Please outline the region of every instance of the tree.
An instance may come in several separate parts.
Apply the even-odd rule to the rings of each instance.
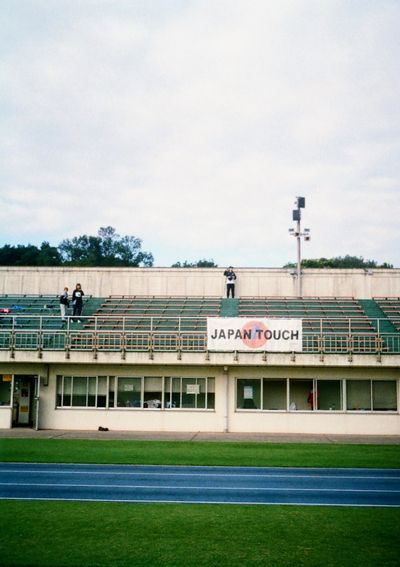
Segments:
[[[206,259],[202,259],[195,262],[189,262],[185,260],[183,263],[182,263],[178,261],[170,267],[175,268],[191,268],[195,267],[204,268],[213,267],[217,267],[219,266],[215,263],[213,259],[208,260]]]
[[[51,246],[48,241],[44,241],[41,246],[38,256],[38,265],[43,266],[61,266],[62,262],[61,256],[57,248],[58,247]]]
[[[375,268],[392,269],[393,265],[386,262],[379,264],[373,260],[365,260],[361,257],[347,255],[343,257],[336,257],[329,259],[325,258],[313,259],[305,259],[301,261],[301,268],[315,268],[319,269],[326,268],[330,268],[353,269],[353,268],[368,269]],[[298,265],[295,263],[289,263],[284,266],[284,268],[293,268]]]
[[[58,247],[64,263],[73,266],[79,266],[136,267],[142,265],[147,267],[151,267],[154,261],[152,253],[141,251],[142,240],[133,236],[120,236],[113,227],[100,227],[97,236],[93,236],[83,235],[69,239],[63,240]]]
[[[0,265],[17,266],[57,266],[61,265],[61,257],[56,247],[52,247],[48,242],[43,242],[40,248],[32,244],[24,245],[11,246],[7,244],[0,249]]]

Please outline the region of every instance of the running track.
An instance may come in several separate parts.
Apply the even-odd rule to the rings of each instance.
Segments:
[[[400,469],[350,469],[215,467],[110,465],[41,464],[23,463],[0,463],[0,499],[88,501],[188,503],[261,504],[338,506],[367,506],[400,507]]]

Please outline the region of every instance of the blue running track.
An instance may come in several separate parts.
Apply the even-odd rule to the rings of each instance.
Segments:
[[[0,463],[0,499],[132,502],[251,504],[309,505],[328,506],[363,506],[400,507],[400,469],[339,469],[293,468],[215,467],[110,465],[43,464],[22,463]]]

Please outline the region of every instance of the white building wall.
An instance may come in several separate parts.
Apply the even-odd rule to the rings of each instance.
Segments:
[[[81,283],[86,294],[101,297],[112,295],[152,295],[225,296],[225,280],[223,276],[223,268],[197,268],[193,269],[151,268],[28,268],[0,267],[0,294],[58,294],[66,285],[72,290],[77,282]],[[376,296],[400,296],[400,269],[386,270],[376,270],[370,275],[364,270],[322,270],[304,269],[303,274],[303,296],[350,296],[367,299]],[[237,296],[297,296],[296,278],[286,269],[259,268],[235,268],[237,275]]]
[[[289,412],[279,411],[275,412],[236,410],[236,378],[268,378],[331,379],[335,378],[368,379],[399,379],[399,369],[333,369],[299,368],[295,369],[286,367],[272,368],[253,368],[249,367],[229,368],[158,367],[149,369],[145,367],[96,367],[60,365],[51,369],[48,387],[41,386],[39,428],[44,429],[97,430],[100,425],[115,431],[132,430],[136,431],[219,432],[227,431],[236,432],[329,434],[400,435],[400,413],[346,412],[319,412],[301,411]],[[102,409],[56,408],[56,374],[75,375],[90,375],[153,376],[170,375],[187,377],[202,376],[215,377],[215,410],[171,410],[120,408]],[[226,375],[228,379],[228,405],[226,394]],[[4,428],[11,427],[5,423]]]
[[[11,428],[12,420],[12,412],[11,408],[7,407],[0,407],[0,429],[9,429]]]

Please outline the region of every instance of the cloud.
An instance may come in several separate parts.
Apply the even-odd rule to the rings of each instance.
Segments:
[[[400,265],[399,240],[399,78],[397,69],[400,52],[397,35],[400,8],[396,2],[328,2],[202,1],[159,3],[119,1],[113,2],[58,3],[56,13],[47,2],[3,3],[0,9],[7,32],[0,44],[3,53],[0,75],[3,86],[0,102],[3,116],[0,138],[3,148],[0,178],[0,240],[15,243],[50,241],[55,244],[68,237],[97,231],[100,226],[113,225],[119,233],[141,236],[144,248],[153,252],[157,265],[169,265],[178,260],[212,258],[220,264],[281,266],[295,257],[295,243],[288,235],[295,195],[307,196],[304,223],[312,228],[312,241],[303,249],[306,257],[353,254]]]

